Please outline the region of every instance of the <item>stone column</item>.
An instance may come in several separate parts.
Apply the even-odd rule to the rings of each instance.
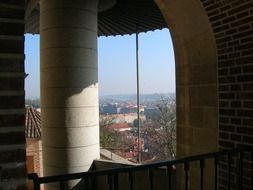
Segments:
[[[43,156],[44,176],[87,171],[94,160],[99,158],[99,133],[98,90],[97,53],[97,14],[98,0],[41,0],[40,9],[41,60],[41,99]]]

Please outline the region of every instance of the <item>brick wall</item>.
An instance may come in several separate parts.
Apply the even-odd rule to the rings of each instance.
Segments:
[[[39,175],[37,176],[42,176],[42,148],[41,139],[39,138],[27,138],[26,141],[26,154],[27,156],[31,156],[33,157],[34,169],[33,173],[37,173]]]
[[[253,0],[200,0],[207,12],[216,40],[218,61],[219,109],[219,145],[220,149],[224,149],[244,145],[253,145]],[[24,43],[23,32],[24,34],[24,0],[0,0],[0,105],[0,190],[17,189],[23,189],[25,184],[26,167],[25,166],[25,148],[24,125]],[[247,190],[247,178],[244,178],[245,188]],[[220,187],[222,190],[222,182]],[[252,167],[248,164],[247,167]]]
[[[24,6],[25,0],[0,0],[0,75],[0,190],[10,190],[25,189],[26,177],[25,152],[24,114]]]
[[[253,145],[253,0],[202,0],[204,6],[208,15],[216,38],[218,62],[219,110],[219,145],[220,149],[234,148],[233,147]],[[249,189],[250,173],[249,175],[250,162],[244,162],[245,168],[245,173],[248,177],[244,177],[244,188]],[[227,177],[226,173],[222,168],[226,169],[226,167],[221,167],[221,172],[220,189],[224,189],[222,185],[226,185],[226,181]]]

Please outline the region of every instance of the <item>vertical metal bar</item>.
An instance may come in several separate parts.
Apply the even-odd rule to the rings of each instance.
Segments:
[[[218,182],[217,184],[218,178],[218,165],[219,161],[218,157],[215,157],[214,161],[215,167],[215,190],[219,189],[218,188]]]
[[[149,168],[148,172],[149,176],[149,186],[150,188],[148,189],[153,190],[153,173],[152,168]]]
[[[107,177],[109,188],[109,190],[113,190],[112,176],[110,173]]]
[[[40,190],[40,184],[38,175],[35,173],[31,173],[33,174],[29,174],[29,180],[30,178],[33,182],[34,186],[34,190]]]
[[[138,128],[138,160],[140,164],[141,162],[141,150],[140,133],[140,102],[139,85],[139,46],[138,31],[137,24],[136,27],[136,68],[137,82],[136,80],[137,84],[137,112]]]
[[[90,178],[88,177],[83,179],[85,184],[85,189],[89,189],[90,187]]]
[[[243,182],[244,168],[243,170],[244,164],[243,163],[244,157],[244,153],[242,150],[240,153],[240,169],[241,167],[240,175],[241,173],[240,178],[240,190],[244,189],[243,188]]]
[[[114,186],[114,190],[118,190],[119,188],[118,176],[117,172],[115,175],[114,173],[114,180],[113,178]]]
[[[237,177],[238,182],[237,183],[237,188],[238,190],[242,190],[243,176],[243,158],[244,156],[242,151],[239,151],[239,153],[237,161],[238,168]]]
[[[172,166],[171,165],[167,165],[166,176],[167,174],[168,182],[168,190],[172,190],[171,179],[171,173],[172,167],[171,169]]]
[[[241,190],[241,167],[240,156],[240,152],[238,152],[237,159],[237,183],[236,181],[237,185],[237,190]]]
[[[204,190],[204,172],[205,164],[205,160],[201,159],[203,160],[200,160],[200,189],[203,190]]]
[[[232,189],[231,188],[231,155],[229,152],[228,157],[228,190]]]
[[[189,167],[189,163],[187,162],[184,163],[185,179],[185,190],[188,190],[188,175]]]
[[[130,190],[133,190],[133,173],[131,172],[129,172],[129,180],[130,186]]]
[[[97,182],[99,178],[100,177],[94,176],[93,175],[90,179],[91,183],[90,181],[91,185],[91,189],[97,189]]]
[[[34,182],[34,190],[40,190],[40,184],[36,182]]]
[[[251,189],[253,189],[253,151],[251,151]]]
[[[130,186],[130,190],[133,190],[133,173],[131,172],[129,172],[129,180]]]
[[[65,181],[61,181],[59,182],[60,186],[60,190],[65,190],[66,188],[66,186]]]

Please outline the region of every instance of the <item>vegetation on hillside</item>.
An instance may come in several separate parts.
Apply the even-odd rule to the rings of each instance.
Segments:
[[[150,160],[155,161],[175,158],[176,152],[176,111],[175,96],[171,96],[171,97],[167,99],[163,98],[158,102],[156,106],[159,110],[159,114],[147,119],[147,120],[141,122],[141,138],[144,143],[142,150],[142,156],[148,158],[153,158]],[[100,142],[102,147],[119,148],[125,149],[126,146],[132,147],[132,144],[127,138],[121,137],[127,134],[107,129],[109,128],[107,127],[112,124],[112,118],[108,117],[101,117],[100,124]],[[132,134],[134,140],[137,136],[137,119],[132,124]]]

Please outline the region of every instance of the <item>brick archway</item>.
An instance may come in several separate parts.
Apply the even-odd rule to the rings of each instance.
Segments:
[[[217,75],[217,62],[215,38],[207,15],[201,3],[194,0],[191,0],[186,2],[182,0],[175,1],[161,0],[156,1],[162,12],[171,32],[174,46],[176,65],[176,85],[177,107],[177,157],[187,156],[193,154],[208,152],[217,150],[218,118]]]
[[[184,1],[182,0],[175,1],[163,0],[157,0],[158,7],[159,6],[171,32],[174,46],[176,65],[176,87],[177,109],[177,158],[193,155],[201,153],[212,152],[218,150],[218,104],[217,81],[217,62],[215,38],[206,12],[201,3],[195,0]],[[178,188],[181,189],[184,183],[184,177],[183,172],[178,172]],[[197,166],[193,166],[190,178],[197,179],[199,175]],[[214,180],[207,180],[205,186],[211,189],[214,189]],[[192,189],[198,189],[197,184],[191,183],[197,180],[190,180]],[[212,179],[213,172],[209,170],[208,178]]]
[[[191,0],[187,1],[179,0],[175,1],[165,0],[156,0],[157,5],[159,6],[170,29],[173,38],[176,61],[177,112],[178,125],[177,132],[177,156],[179,157],[199,153],[225,149],[241,146],[253,146],[252,130],[253,122],[252,118],[253,114],[252,98],[253,84],[252,70],[253,60],[253,40],[252,35],[253,19],[253,1],[249,0]],[[220,171],[224,173],[219,180],[224,182],[219,187],[225,187],[227,178],[226,172],[221,166]],[[191,177],[198,177],[194,171]],[[210,188],[213,180],[209,180]],[[248,181],[250,176],[244,176]],[[194,190],[195,184],[191,184]],[[246,188],[249,185],[244,184]],[[211,171],[208,175],[212,175]]]

